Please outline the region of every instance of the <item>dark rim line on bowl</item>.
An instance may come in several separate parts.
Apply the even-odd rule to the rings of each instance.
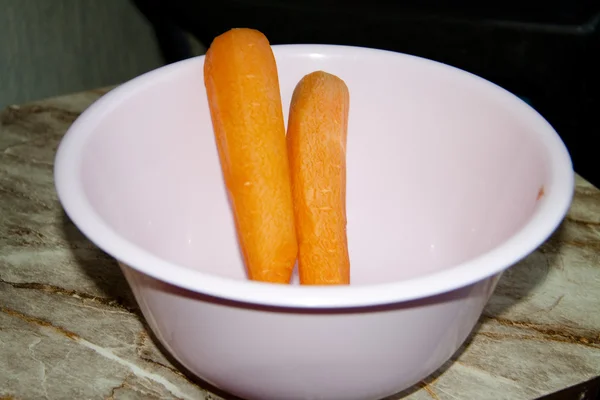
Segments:
[[[569,154],[553,128],[530,106],[504,89],[473,74],[441,63],[409,55],[374,49],[329,45],[278,45],[273,47],[276,57],[290,55],[301,57],[319,54],[325,57],[365,55],[410,58],[412,62],[420,62],[444,68],[450,73],[477,80],[476,84],[488,85],[497,92],[497,97],[510,105],[533,122],[546,137],[539,141],[546,145],[550,163],[551,185],[545,187],[545,195],[528,221],[511,237],[484,254],[454,266],[406,280],[378,284],[335,287],[313,287],[271,284],[220,277],[177,265],[154,255],[120,236],[99,217],[88,201],[78,177],[82,159],[82,150],[94,129],[102,119],[141,87],[154,84],[156,78],[169,79],[165,72],[181,68],[187,63],[202,63],[203,56],[175,63],[139,76],[109,92],[86,110],[73,124],[59,145],[54,172],[58,196],[65,211],[79,229],[99,248],[131,267],[154,278],[191,291],[241,302],[287,307],[328,308],[372,306],[424,298],[457,289],[479,281],[502,271],[525,257],[545,241],[559,225],[568,210],[573,196],[574,176]],[[63,157],[74,150],[79,153],[78,157]]]

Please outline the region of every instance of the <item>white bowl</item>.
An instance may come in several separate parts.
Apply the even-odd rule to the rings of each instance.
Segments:
[[[222,180],[203,82],[203,56],[164,67],[126,83],[97,101],[73,125],[61,143],[56,157],[55,174],[58,195],[68,215],[91,241],[118,260],[150,326],[167,350],[187,368],[214,386],[248,399],[376,399],[398,392],[422,380],[448,360],[471,332],[502,271],[532,252],[554,231],[566,213],[572,197],[574,181],[570,157],[558,135],[540,115],[512,94],[478,77],[442,64],[402,54],[362,48],[319,45],[275,45],[285,117],[293,89],[304,74],[320,69],[337,75],[347,82],[351,98],[348,146],[347,212],[352,285],[345,287],[309,287],[248,282],[238,250],[233,223]]]

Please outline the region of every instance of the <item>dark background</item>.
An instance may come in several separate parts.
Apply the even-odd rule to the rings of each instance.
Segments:
[[[555,127],[570,151],[576,171],[595,185],[600,187],[600,168],[597,164],[599,150],[594,142],[600,132],[597,115],[600,111],[600,60],[600,35],[598,28],[600,17],[600,0],[573,0],[534,2],[525,0],[481,1],[414,0],[410,1],[304,0],[229,0],[212,3],[200,0],[134,0],[135,4],[152,24],[166,64],[192,56],[184,32],[188,32],[208,47],[214,37],[234,27],[250,27],[262,31],[273,44],[314,43],[354,45],[384,49],[407,53],[443,62],[471,72],[491,81],[524,98]]]

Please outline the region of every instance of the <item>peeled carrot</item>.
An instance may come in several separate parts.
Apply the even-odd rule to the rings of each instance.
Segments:
[[[238,238],[249,278],[253,280],[276,283],[289,283],[297,256],[297,244],[294,220],[289,166],[286,146],[285,129],[276,62],[267,38],[259,31],[242,28],[231,30],[215,38],[205,56],[204,78],[221,167],[232,206]]]
[[[296,226],[299,245],[298,263],[300,283],[305,285],[350,284],[350,267],[347,243],[346,224],[346,151],[349,103],[349,91],[343,80],[333,75],[320,71],[306,75],[296,86],[292,98],[289,115],[287,137],[288,155],[290,162]]]

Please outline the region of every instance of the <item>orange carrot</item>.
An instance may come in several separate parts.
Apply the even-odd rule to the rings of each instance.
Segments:
[[[297,244],[294,220],[289,167],[286,147],[285,130],[276,63],[269,43],[266,37],[258,31],[244,28],[231,30],[215,38],[206,54],[204,66],[204,78],[215,136],[225,183],[231,200],[238,238],[250,280],[278,283],[289,283],[297,256]]]
[[[299,245],[298,260],[300,283],[308,285],[339,284],[350,284],[350,270],[346,229],[346,150],[349,104],[349,91],[343,80],[333,75],[321,71],[317,71],[307,75],[299,82],[294,91],[290,108],[287,136],[288,156],[290,160],[296,227]]]

